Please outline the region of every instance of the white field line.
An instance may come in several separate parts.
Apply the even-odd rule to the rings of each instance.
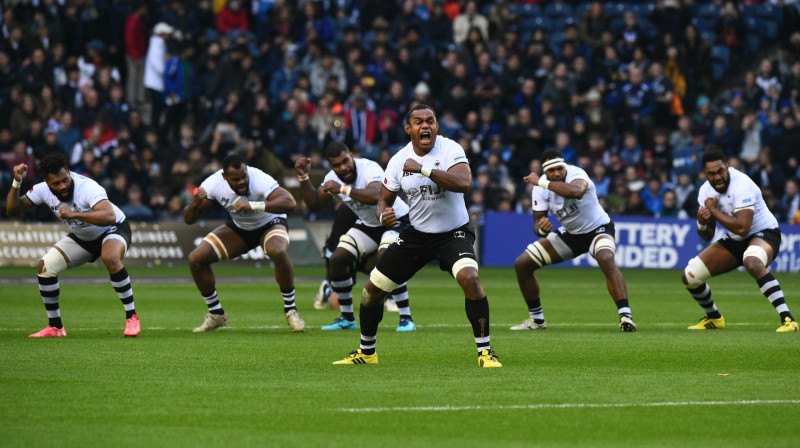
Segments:
[[[548,327],[616,327],[618,323],[612,322],[593,322],[589,323],[548,323]],[[417,328],[449,328],[470,327],[470,324],[443,324],[417,324]],[[255,326],[234,326],[228,325],[226,329],[286,329],[287,325]],[[691,322],[660,322],[643,325],[646,327],[669,327],[676,326],[681,327],[691,325]],[[773,324],[760,322],[740,322],[736,323],[726,323],[726,326],[773,326]],[[191,330],[195,327],[144,327],[143,325],[142,330]],[[74,327],[70,326],[68,330],[89,331],[107,330],[111,327]],[[0,327],[0,332],[5,331],[28,331],[33,329],[31,328],[13,327]],[[497,323],[491,324],[491,327],[500,328],[505,328],[518,324],[516,323]],[[307,329],[316,329],[321,327],[310,326],[306,326]],[[643,326],[640,322],[639,327]]]
[[[508,410],[569,409],[618,408],[657,407],[708,406],[766,405],[800,404],[800,400],[784,399],[786,400],[747,400],[725,401],[698,401],[634,403],[566,403],[514,405],[480,406],[433,406],[399,407],[351,408],[339,408],[338,412],[357,413],[396,412],[451,412],[480,410],[485,411]]]

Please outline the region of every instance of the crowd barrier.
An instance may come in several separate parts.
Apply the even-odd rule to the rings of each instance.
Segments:
[[[611,218],[615,222],[617,240],[616,261],[621,268],[670,269],[683,269],[691,258],[695,256],[708,244],[696,234],[696,220],[666,219],[616,216]],[[525,249],[527,245],[538,239],[533,232],[533,219],[531,214],[487,212],[481,231],[481,264],[485,266],[513,266],[515,260]],[[786,272],[800,272],[800,226],[781,224],[782,239],[780,253],[771,266],[772,270]],[[597,266],[596,260],[585,254],[558,265],[566,267],[582,267]],[[718,227],[716,238],[722,234]]]
[[[132,235],[132,242],[124,261],[126,265],[145,265],[152,266],[185,264],[189,254],[202,240],[206,234],[225,222],[221,221],[201,221],[191,227],[181,222],[142,223],[131,223]],[[64,225],[53,223],[35,223],[7,222],[0,224],[0,266],[34,266],[53,244],[68,234]],[[319,244],[315,242],[304,220],[298,217],[289,217],[290,256],[296,265],[323,265],[320,256]],[[234,260],[225,261],[227,263],[242,264],[269,263],[269,259],[259,247]]]

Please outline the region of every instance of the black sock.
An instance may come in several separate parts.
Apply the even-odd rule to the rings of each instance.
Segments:
[[[540,298],[536,297],[538,298],[530,300],[524,299],[528,307],[530,317],[535,320],[533,322],[540,324],[545,322],[543,314],[543,309]]]
[[[465,297],[465,308],[466,314],[472,326],[474,338],[479,352],[483,350],[490,350],[489,308],[487,296],[482,298],[477,300],[471,300]]]
[[[383,317],[384,309],[383,304],[376,306],[366,306],[362,304],[359,311],[359,317],[361,328],[361,349],[363,354],[370,355],[375,353],[376,336],[378,327]]]

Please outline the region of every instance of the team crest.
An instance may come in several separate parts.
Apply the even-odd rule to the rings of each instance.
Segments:
[[[407,190],[406,191],[406,195],[407,195],[409,199],[416,197],[418,194],[419,196],[419,190],[416,188],[411,188]]]

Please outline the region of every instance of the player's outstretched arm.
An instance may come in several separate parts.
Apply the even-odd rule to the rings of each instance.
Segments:
[[[588,190],[588,183],[584,180],[580,179],[576,179],[569,183],[558,181],[549,181],[546,188],[565,198],[581,199]],[[527,182],[540,187],[539,182],[542,177],[533,172],[523,178]]]
[[[331,200],[331,196],[325,192],[321,185],[319,188],[314,188],[309,178],[308,174],[310,169],[311,158],[301,158],[296,161],[295,168],[298,178],[300,184],[300,188],[304,203],[310,211],[316,211],[324,207]]]
[[[716,226],[716,221],[709,210],[709,209],[702,205],[698,208],[697,217],[697,234],[705,241],[709,241],[714,237]]]
[[[380,196],[377,203],[376,210],[376,216],[381,224],[387,227],[393,227],[398,221],[393,208],[392,207],[397,197],[397,193],[391,191],[384,187],[380,189]]]
[[[27,172],[28,167],[24,164],[19,164],[13,168],[13,175],[14,181],[10,190],[7,196],[6,208],[6,212],[9,217],[12,217],[24,215],[36,206],[33,204],[27,196],[19,197],[19,190],[20,184]]]
[[[459,163],[451,167],[446,171],[435,169],[431,169],[428,177],[438,185],[449,191],[461,193],[467,193],[470,189],[472,185],[472,176],[468,164],[464,163]],[[422,167],[415,159],[408,158],[403,167],[403,172],[422,173]]]
[[[534,224],[533,229],[535,234],[542,237],[546,237],[549,232],[552,231],[553,227],[552,223],[547,219],[547,211],[533,211],[533,218]]]
[[[212,205],[212,200],[208,199],[207,194],[203,187],[199,187],[196,191],[195,195],[192,201],[184,210],[184,222],[190,225],[196,223],[208,209]]]
[[[730,232],[743,237],[749,235],[754,215],[754,210],[750,209],[743,209],[734,213],[734,216],[729,216],[721,212],[717,206],[717,200],[713,198],[707,198],[703,204],[717,222]]]
[[[376,205],[379,199],[381,187],[381,182],[378,181],[368,184],[366,188],[362,189],[357,189],[348,185],[344,185],[332,180],[328,180],[321,188],[330,196],[338,194],[344,194],[363,204]]]
[[[77,220],[98,226],[109,226],[116,223],[116,215],[110,200],[104,199],[96,204],[93,208],[91,212],[75,212],[66,206],[62,206],[59,211],[59,218],[64,219]]]
[[[277,214],[292,212],[296,207],[296,201],[286,189],[279,187],[272,192],[267,198],[264,210],[267,212]]]

